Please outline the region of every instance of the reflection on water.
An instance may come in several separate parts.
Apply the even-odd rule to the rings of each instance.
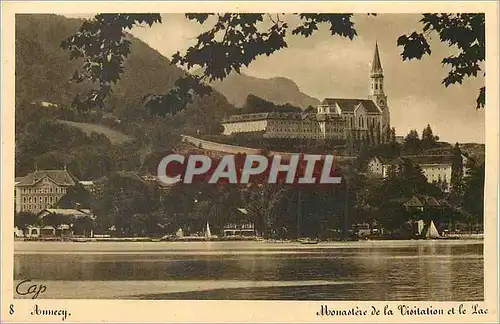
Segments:
[[[68,293],[78,285],[85,287],[95,286],[100,287],[119,285],[120,291],[111,298],[178,299],[267,299],[338,300],[483,300],[483,244],[443,245],[423,243],[419,245],[404,247],[377,246],[360,248],[322,248],[300,249],[300,253],[292,254],[293,249],[277,250],[272,253],[264,253],[253,248],[218,254],[175,254],[170,252],[151,254],[132,253],[124,254],[84,254],[70,253],[48,254],[19,254],[15,256],[15,280],[30,278],[34,280],[53,282],[53,287],[58,287],[58,298],[85,298],[85,293],[76,297]],[[272,245],[265,250],[272,251]]]

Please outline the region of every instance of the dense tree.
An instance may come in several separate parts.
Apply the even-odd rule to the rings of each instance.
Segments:
[[[473,162],[468,165],[469,168],[465,180],[463,202],[464,209],[470,213],[471,219],[470,223],[478,221],[482,223],[483,219],[484,211],[484,194],[485,172],[485,164],[483,163],[479,165]]]
[[[451,188],[451,195],[453,200],[460,199],[463,193],[463,170],[464,166],[463,162],[462,153],[458,143],[456,143],[454,147],[452,152],[453,156],[452,166],[452,170],[450,182]]]
[[[391,129],[391,133],[390,140],[392,143],[396,143],[396,131],[394,127]]]
[[[78,208],[76,207],[87,209],[91,207],[93,197],[92,197],[91,193],[80,184],[76,184],[75,186],[68,188],[66,193],[57,203],[57,208]]]
[[[56,228],[61,225],[70,223],[69,220],[68,216],[58,213],[49,213],[42,218],[41,221],[44,226],[52,226]]]
[[[276,220],[274,211],[277,207],[278,203],[282,196],[286,194],[286,188],[279,184],[275,185],[257,185],[245,190],[246,200],[245,206],[255,223],[257,231],[266,236],[271,236],[272,232],[275,227]]]
[[[20,211],[14,215],[14,226],[22,230],[26,229],[28,226],[33,225],[37,225],[41,222],[40,221],[37,215],[32,212],[28,211]]]
[[[405,153],[412,154],[416,154],[420,153],[422,148],[421,141],[419,137],[418,132],[415,130],[410,130],[410,131],[404,139],[403,146]]]
[[[159,194],[155,186],[149,185],[140,179],[136,173],[112,173],[103,184],[103,188],[96,194],[96,198],[92,203],[94,212],[96,216],[96,221],[102,230],[106,230],[113,225],[114,225],[119,235],[129,235],[133,236],[142,235],[134,230],[138,228],[132,226],[137,220],[138,214],[151,215],[154,210],[158,208],[159,198]]]
[[[166,94],[148,96],[146,105],[153,114],[165,115],[178,112],[191,102],[194,94],[204,95],[210,93],[210,88],[200,83],[204,81],[222,80],[232,71],[240,72],[240,67],[247,67],[253,60],[262,55],[270,55],[288,46],[286,40],[287,32],[307,37],[318,31],[318,24],[329,24],[331,34],[353,39],[357,35],[352,18],[353,14],[297,14],[301,22],[296,26],[291,26],[283,20],[284,14],[186,14],[186,18],[209,28],[198,36],[196,44],[189,47],[184,54],[178,52],[172,56],[172,63],[181,65],[189,69],[197,68],[202,72],[198,75],[181,77],[176,83],[176,87]],[[162,17],[158,14],[98,14],[92,19],[85,21],[77,34],[69,37],[62,43],[63,47],[69,49],[72,58],[85,58],[85,62],[80,72],[75,71],[73,78],[76,82],[91,80],[97,84],[97,88],[92,90],[82,99],[78,97],[74,102],[80,109],[87,110],[93,107],[104,107],[106,99],[112,90],[112,85],[118,81],[124,68],[124,61],[130,53],[130,43],[125,38],[125,31],[136,25],[160,23]],[[461,83],[466,76],[477,76],[481,69],[480,65],[485,59],[485,18],[483,13],[447,14],[423,14],[421,21],[423,25],[423,34],[415,31],[409,35],[403,35],[397,40],[397,44],[403,47],[402,60],[419,59],[432,52],[426,38],[433,33],[437,34],[441,41],[458,48],[458,54],[445,57],[442,62],[451,66],[451,70],[443,81],[446,86],[455,83]],[[476,107],[483,107],[485,100],[485,88],[481,87]]]
[[[62,123],[52,117],[39,120],[29,118],[19,122],[23,124],[20,129],[16,129],[16,175],[24,175],[36,169],[62,169],[66,166],[73,175],[82,180],[93,179],[103,176],[114,170],[128,170],[136,168],[140,165],[139,149],[142,144],[138,142],[126,142],[122,144],[112,144],[106,136],[93,132],[89,135],[77,128]]]
[[[421,144],[423,149],[429,149],[435,147],[439,138],[439,137],[434,135],[432,129],[429,124],[427,126],[422,132]]]
[[[368,135],[367,133],[368,139],[368,144],[370,147],[375,145],[376,144],[375,139],[375,134],[376,130],[374,130],[373,126],[370,125],[368,129]]]
[[[377,145],[382,143],[383,142],[388,142],[384,139],[386,138],[388,138],[386,133],[384,136],[383,136],[382,131],[379,124],[377,124],[375,130],[375,144]],[[382,135],[384,138],[383,140]]]
[[[83,216],[85,217],[78,217],[72,220],[72,226],[73,234],[77,236],[89,236],[91,231],[95,228],[95,223],[93,219],[89,217]]]

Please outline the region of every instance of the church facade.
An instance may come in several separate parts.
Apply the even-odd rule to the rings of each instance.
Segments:
[[[318,105],[316,113],[284,113],[276,112],[234,115],[220,122],[224,128],[223,135],[229,135],[237,133],[262,132],[266,138],[293,138],[316,139],[346,139],[352,136],[359,138],[366,138],[369,132],[378,133],[383,137],[390,129],[390,115],[384,88],[384,79],[378,47],[376,43],[370,74],[369,94],[366,99],[332,98],[326,98]]]

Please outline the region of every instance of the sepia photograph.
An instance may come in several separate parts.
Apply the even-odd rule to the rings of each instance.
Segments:
[[[308,302],[308,320],[375,321],[380,312],[389,317],[378,320],[431,321],[448,315],[461,321],[498,320],[498,292],[497,199],[486,209],[486,200],[498,197],[498,120],[498,96],[498,71],[486,69],[490,59],[498,63],[498,42],[491,48],[496,57],[487,56],[487,25],[492,17],[497,37],[498,17],[486,15],[485,3],[469,9],[382,11],[373,6],[356,13],[323,5],[322,10],[285,11],[284,5],[267,9],[264,5],[247,10],[190,7],[181,12],[156,8],[101,10],[97,2],[82,9],[43,11],[16,11],[12,16],[12,81],[9,106],[2,102],[2,128],[6,126],[5,110],[11,110],[12,182],[2,170],[2,190],[10,187],[8,211],[2,206],[3,245],[9,241],[12,258],[8,300],[2,314],[13,315],[22,306],[29,321],[71,321],[72,312],[56,300],[96,300],[148,302],[188,301],[291,302]],[[487,268],[493,278],[488,296]],[[494,254],[485,266],[486,250]],[[234,321],[243,319],[233,312]]]

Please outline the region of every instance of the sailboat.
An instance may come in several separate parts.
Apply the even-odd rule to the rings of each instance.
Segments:
[[[212,236],[210,228],[208,221],[207,220],[206,226],[205,237],[208,241],[209,240],[213,237]]]
[[[430,239],[434,239],[441,238],[441,237],[433,221],[431,219],[431,221],[428,228],[426,233],[425,234],[425,238]]]

